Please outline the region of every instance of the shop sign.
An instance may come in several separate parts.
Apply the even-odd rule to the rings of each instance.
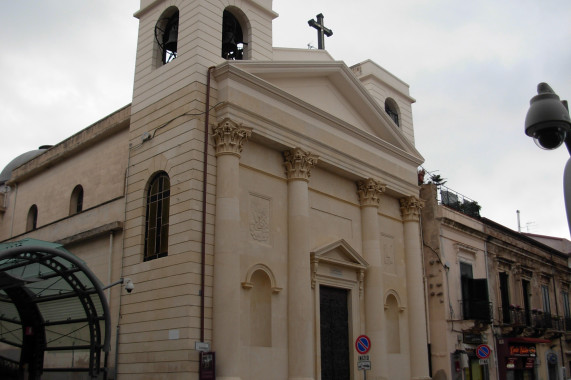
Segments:
[[[535,346],[519,345],[510,345],[509,349],[510,353],[510,356],[516,356],[535,357],[536,355],[536,350]]]
[[[467,344],[472,344],[477,345],[485,343],[482,334],[467,333],[463,333],[463,342]]]
[[[506,368],[509,369],[515,369],[515,365],[517,360],[517,358],[507,358],[507,363]]]
[[[534,365],[535,359],[531,357],[526,359],[525,368],[528,369],[533,369],[534,367]]]

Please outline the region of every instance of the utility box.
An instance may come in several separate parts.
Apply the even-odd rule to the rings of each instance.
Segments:
[[[215,380],[215,352],[204,352],[200,352],[199,380]]]

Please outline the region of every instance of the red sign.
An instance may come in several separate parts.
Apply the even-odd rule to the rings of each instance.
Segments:
[[[361,354],[366,354],[369,350],[371,346],[371,343],[369,338],[365,335],[360,335],[357,339],[355,343],[355,347],[358,353]]]

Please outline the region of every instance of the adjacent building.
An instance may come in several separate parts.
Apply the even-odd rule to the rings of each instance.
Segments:
[[[427,203],[422,212],[424,262],[427,284],[427,298],[430,338],[432,375],[434,379],[564,379],[568,377],[570,354],[567,344],[567,331],[571,329],[569,305],[569,286],[571,279],[568,252],[553,248],[566,247],[565,240],[519,233],[480,216],[478,204],[444,187],[430,184],[421,186],[421,198]]]

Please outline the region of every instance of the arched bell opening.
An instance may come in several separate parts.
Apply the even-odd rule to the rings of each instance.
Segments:
[[[157,44],[160,57],[160,61],[159,66],[169,63],[177,57],[178,51],[178,41],[179,19],[179,10],[175,7],[169,7],[161,16],[155,26],[155,39]]]
[[[228,7],[223,12],[221,48],[221,57],[227,60],[241,60],[249,58],[249,52],[247,39],[249,34],[249,25],[246,17],[240,9],[235,7]]]

